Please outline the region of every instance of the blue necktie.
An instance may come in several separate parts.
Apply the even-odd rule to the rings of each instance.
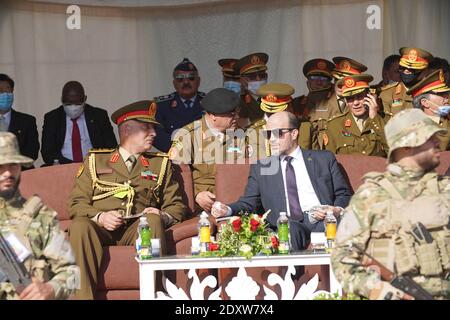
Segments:
[[[185,100],[184,103],[187,109],[188,107],[188,109],[191,108],[192,101],[190,100]]]
[[[304,218],[299,199],[295,173],[294,169],[291,163],[294,157],[288,156],[285,157],[286,165],[286,183],[290,213],[290,217],[294,220],[303,221]]]

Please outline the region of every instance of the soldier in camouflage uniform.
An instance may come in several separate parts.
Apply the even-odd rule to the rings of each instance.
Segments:
[[[406,109],[413,107],[411,95],[407,93],[408,89],[415,85],[420,79],[423,73],[428,67],[429,63],[434,57],[428,52],[419,48],[401,47],[399,50],[401,56],[399,65],[400,65],[399,69],[401,81],[392,83],[381,88],[380,91],[379,96],[382,101],[383,109],[381,113],[384,115],[386,122],[394,115],[400,111]]]
[[[19,294],[11,283],[9,283],[0,269],[0,299],[67,299],[79,285],[79,269],[75,264],[75,260],[71,247],[59,225],[55,211],[45,206],[37,195],[27,200],[21,196],[18,187],[20,179],[21,165],[32,165],[33,159],[20,155],[17,139],[12,133],[0,132],[0,231],[8,242],[19,241],[23,247],[26,255],[22,257],[24,265],[32,277],[33,282]]]
[[[347,293],[352,293],[372,299],[397,299],[410,298],[400,290],[381,278],[376,269],[369,267],[364,255],[351,246],[357,245],[391,271],[399,275],[408,275],[423,288],[436,298],[450,298],[450,282],[448,277],[450,269],[450,232],[449,228],[450,210],[450,177],[438,176],[434,170],[439,164],[439,141],[436,134],[445,131],[418,109],[407,109],[395,115],[385,126],[386,137],[390,148],[388,158],[390,163],[384,173],[373,172],[365,175],[363,184],[354,195],[345,211],[337,231],[336,244],[331,256],[333,271]],[[425,228],[421,233],[430,235],[427,241],[425,236],[418,237],[413,231],[420,221]]]
[[[79,171],[69,201],[69,213],[73,221],[69,229],[70,241],[74,250],[77,262],[81,270],[81,287],[76,294],[79,299],[93,299],[97,288],[98,272],[101,265],[104,246],[119,245],[134,245],[137,238],[137,228],[140,214],[146,216],[154,238],[160,238],[161,254],[165,255],[165,229],[187,218],[187,207],[183,204],[178,182],[172,178],[172,168],[167,154],[148,152],[151,148],[156,134],[154,127],[158,123],[155,119],[156,106],[154,102],[144,100],[122,107],[111,115],[112,121],[119,126],[120,146],[113,149],[95,149],[90,151]]]
[[[373,80],[373,76],[362,74],[360,75],[347,76],[338,81],[337,85],[342,88],[342,94],[345,98],[349,111],[329,121],[327,129],[323,135],[324,144],[326,149],[336,154],[359,154],[385,157],[388,149],[383,131],[384,127],[384,121],[378,113],[379,108],[376,97],[369,93],[369,82]]]

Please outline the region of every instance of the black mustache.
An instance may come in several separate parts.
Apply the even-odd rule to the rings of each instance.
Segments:
[[[187,89],[185,88],[192,89],[192,86],[189,84],[184,84],[182,87],[182,89]]]

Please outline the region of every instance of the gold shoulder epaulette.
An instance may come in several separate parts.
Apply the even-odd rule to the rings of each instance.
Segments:
[[[265,125],[266,125],[266,120],[263,119],[259,119],[261,120],[256,121],[253,123],[247,126],[246,129],[252,129],[261,127]]]
[[[146,151],[145,156],[149,157],[147,156],[151,156],[154,157],[152,156],[164,157],[168,157],[168,153],[160,152],[147,152]]]
[[[89,152],[92,153],[108,153],[112,152],[116,150],[115,148],[100,148],[96,149],[90,149]]]
[[[343,114],[335,115],[328,119],[327,121],[329,122],[339,118],[343,117],[347,115],[347,113],[345,113]]]
[[[393,87],[397,86],[400,83],[398,82],[393,82],[393,83],[385,85],[386,86],[381,87],[380,91],[384,91]]]

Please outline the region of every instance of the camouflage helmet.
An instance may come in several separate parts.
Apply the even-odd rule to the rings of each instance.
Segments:
[[[391,163],[391,155],[394,150],[403,147],[417,147],[423,144],[436,133],[441,132],[445,133],[447,130],[439,126],[420,109],[406,109],[397,114],[386,124],[384,129],[386,138],[389,148],[388,158]]]
[[[0,165],[9,164],[19,164],[27,166],[31,165],[33,163],[33,159],[27,157],[20,154],[18,143],[17,139],[15,135],[9,132],[0,132]]]

